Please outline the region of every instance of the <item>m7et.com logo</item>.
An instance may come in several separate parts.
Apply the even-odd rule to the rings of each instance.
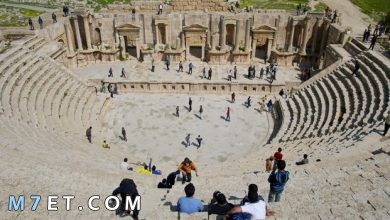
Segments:
[[[141,200],[140,196],[135,196],[134,200],[129,196],[125,197],[125,201],[120,201],[118,197],[114,196],[109,196],[104,199],[104,208],[110,211],[114,211],[118,209],[121,204],[125,210],[135,210],[139,211],[141,208]],[[26,198],[23,194],[19,196],[9,195],[8,211],[24,211],[26,207]],[[58,206],[58,202],[59,196],[53,195],[48,195],[46,206],[48,211],[58,211],[59,207]],[[100,201],[100,195],[94,195],[89,198],[87,202],[87,208],[93,211],[99,211],[101,207],[93,205],[95,200]],[[64,207],[66,211],[70,211],[72,208],[72,201],[76,197],[73,195],[65,195],[61,197],[65,202],[65,207]],[[30,198],[32,202],[31,211],[36,211],[40,203],[41,199],[41,195],[31,195]],[[83,206],[78,206],[78,210],[81,211],[84,209]]]

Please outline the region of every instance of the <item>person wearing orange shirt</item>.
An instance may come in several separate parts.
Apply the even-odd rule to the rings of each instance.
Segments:
[[[186,182],[190,182],[191,180],[191,171],[194,170],[197,177],[198,175],[197,169],[195,163],[190,160],[190,159],[186,157],[180,164],[178,167],[178,169],[182,171],[182,184],[184,184]]]

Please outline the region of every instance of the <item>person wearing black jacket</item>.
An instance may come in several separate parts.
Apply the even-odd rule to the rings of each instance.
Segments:
[[[126,197],[129,196],[130,196],[132,201],[134,201],[139,194],[137,190],[137,186],[136,185],[132,179],[130,179],[126,178],[122,180],[119,186],[114,190],[112,194],[113,196],[117,196],[119,193],[121,196],[121,208],[124,210],[126,206]],[[135,210],[137,209],[133,210],[126,210],[127,213],[130,214],[130,211],[133,211],[133,218],[137,220],[138,218],[139,210]]]

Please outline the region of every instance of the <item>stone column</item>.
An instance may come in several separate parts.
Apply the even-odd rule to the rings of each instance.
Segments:
[[[316,43],[318,34],[317,34],[319,27],[318,28],[319,23],[319,19],[317,17],[316,22],[313,28],[313,34],[314,34],[312,42],[311,50],[311,54],[315,54]]]
[[[276,39],[277,39],[280,26],[280,16],[279,14],[278,18],[275,19],[275,25],[276,29],[273,38],[274,36],[274,40],[272,42],[272,48],[275,49],[276,49]]]
[[[159,44],[159,32],[158,23],[157,25],[156,23],[155,28],[156,32],[155,30],[156,36],[156,44]]]
[[[252,38],[252,60],[255,56],[256,50],[256,43],[257,39]]]
[[[217,40],[215,35],[214,33],[211,37],[211,50],[214,51],[216,50],[216,46]]]
[[[139,44],[140,39],[138,38],[136,41],[136,55],[138,60],[140,60],[140,42]]]
[[[119,36],[119,41],[121,48],[121,53],[123,58],[126,59],[127,55],[126,57],[126,48],[125,41],[123,36]]]
[[[329,27],[330,24],[329,21],[324,21],[323,25],[324,27],[322,33],[321,44],[320,51],[319,55],[322,56],[323,50],[325,49],[327,38]]]
[[[76,33],[77,43],[78,50],[83,50],[81,38],[79,26],[77,17],[73,19],[74,24]]]
[[[293,41],[294,36],[295,26],[293,19],[291,19],[291,27],[292,25],[290,33],[290,38],[289,42],[288,51],[292,52],[290,51],[292,51]]]
[[[85,33],[86,41],[88,50],[92,49],[91,40],[90,30],[89,25],[88,16],[84,17],[83,18]]]
[[[306,49],[308,38],[308,30],[310,23],[309,19],[311,18],[307,17],[306,17],[304,21],[304,26],[303,39],[302,44],[300,48],[300,53],[302,54],[306,54]]]
[[[248,52],[249,52],[250,48],[250,19],[247,19],[246,22],[246,26],[245,41],[245,51]]]
[[[202,52],[201,59],[203,62],[205,58],[205,47],[203,44],[202,48]]]
[[[221,45],[221,50],[224,50],[226,47],[226,24],[224,16],[221,16],[221,35],[220,40],[221,38],[220,47]]]
[[[266,53],[267,55],[267,59],[270,59],[271,52],[272,48],[272,44],[273,40],[269,38],[267,40],[267,53]]]
[[[117,30],[114,30],[115,34],[115,39],[117,46],[120,44],[119,34]]]
[[[67,42],[68,46],[68,50],[70,54],[74,53],[74,44],[73,42],[71,29],[70,24],[66,23],[65,22],[64,26],[66,34]]]
[[[234,52],[239,52],[239,42],[240,36],[239,38],[240,28],[240,20],[237,20],[236,23],[236,30],[235,39]]]
[[[185,34],[183,30],[181,33],[181,48],[184,49],[185,47]]]

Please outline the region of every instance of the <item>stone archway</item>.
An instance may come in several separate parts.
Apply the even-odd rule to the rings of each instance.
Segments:
[[[258,58],[259,59],[264,59],[264,55],[268,58],[270,58],[272,47],[274,43],[276,29],[277,28],[266,25],[262,25],[254,29],[252,26],[252,59]]]
[[[205,61],[205,48],[207,36],[207,32],[208,28],[198,24],[194,24],[192,25],[183,27],[183,30],[185,34],[185,39],[186,53],[185,51],[186,56],[186,60],[194,59],[198,59],[198,56],[191,56],[191,52],[195,53],[195,55],[199,53],[195,52],[197,51],[201,48],[201,55],[200,59]]]
[[[126,59],[128,55],[135,57],[140,60],[140,27],[136,25],[128,23],[125,24],[123,24],[116,27],[117,32],[118,32],[121,51],[122,58]]]

